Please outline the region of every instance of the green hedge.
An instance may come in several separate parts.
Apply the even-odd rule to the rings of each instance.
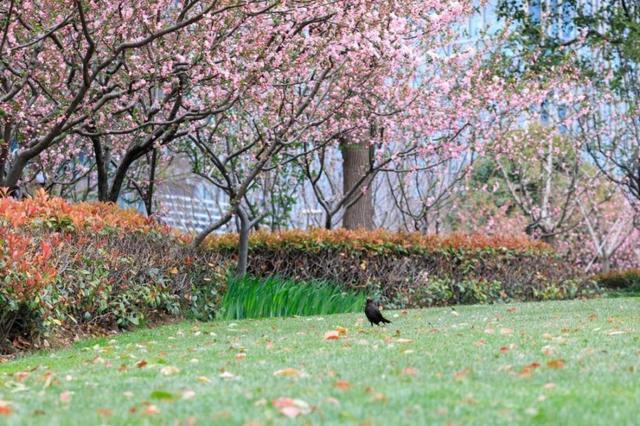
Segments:
[[[463,303],[487,303],[516,300],[541,300],[586,297],[599,294],[599,289],[593,280],[581,277],[579,270],[559,257],[545,244],[520,238],[461,235],[438,237],[377,231],[316,230],[307,231],[289,231],[278,233],[259,232],[250,236],[249,273],[258,276],[276,275],[300,281],[321,280],[341,284],[345,290],[361,291],[378,298],[388,307],[402,308],[449,305]],[[212,236],[206,243],[206,251],[214,263],[228,263],[234,260],[237,235]]]

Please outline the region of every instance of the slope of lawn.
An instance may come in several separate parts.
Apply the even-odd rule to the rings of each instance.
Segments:
[[[368,424],[372,425],[431,424],[638,424],[640,395],[640,298],[621,298],[596,300],[483,306],[385,312],[394,322],[386,328],[370,328],[359,313],[319,317],[180,324],[129,333],[114,338],[79,342],[75,347],[50,353],[33,354],[0,365],[0,423],[53,425],[62,424]],[[339,326],[348,330],[337,339],[325,340],[325,333]]]

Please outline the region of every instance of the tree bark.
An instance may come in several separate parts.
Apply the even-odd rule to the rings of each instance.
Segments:
[[[347,139],[341,143],[341,149],[343,160],[343,193],[346,194],[354,188],[362,178],[368,174],[370,169],[372,150],[372,146],[366,141],[354,141]],[[369,229],[374,229],[374,209],[372,193],[369,187],[372,179],[365,179],[353,194],[346,202],[346,208],[343,220],[343,226],[347,229],[356,229],[360,228]]]
[[[109,156],[103,147],[99,136],[91,136],[94,152],[97,169],[97,178],[98,200],[103,202],[108,201],[109,194],[108,169]]]
[[[155,179],[157,159],[157,148],[154,148],[151,154],[150,174],[148,187],[145,199],[145,204],[148,216],[152,216],[153,203],[153,199],[155,183]]]
[[[236,274],[239,278],[245,276],[247,272],[248,260],[249,233],[251,225],[248,215],[242,207],[238,206],[236,211],[240,224],[239,236],[238,259]]]

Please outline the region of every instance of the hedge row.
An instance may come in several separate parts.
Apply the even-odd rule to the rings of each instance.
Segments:
[[[601,287],[612,290],[631,291],[640,291],[640,269],[627,269],[629,270],[606,272],[608,273],[601,273],[593,277],[593,278]]]
[[[52,339],[69,339],[80,333],[93,333],[126,328],[148,322],[160,321],[172,316],[189,316],[205,319],[212,319],[221,297],[219,285],[225,281],[215,275],[216,269],[193,259],[191,250],[165,228],[141,216],[107,204],[70,204],[41,194],[36,198],[19,202],[9,198],[0,198],[0,352],[45,345]]]
[[[254,275],[276,275],[298,280],[318,279],[342,284],[346,289],[364,291],[381,299],[386,306],[399,308],[433,306],[463,303],[483,303],[500,301],[561,299],[592,295],[598,291],[593,281],[579,278],[580,272],[555,254],[549,246],[541,242],[512,237],[471,235],[428,236],[412,233],[391,233],[384,231],[316,230],[307,231],[287,231],[279,233],[257,232],[250,236],[249,272]],[[206,242],[206,251],[219,263],[234,259],[238,236],[230,235],[212,236]]]

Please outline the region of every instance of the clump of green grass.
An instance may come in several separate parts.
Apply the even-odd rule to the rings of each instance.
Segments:
[[[233,319],[321,315],[354,312],[361,310],[364,304],[365,294],[342,291],[337,285],[321,281],[309,282],[300,282],[276,277],[260,278],[247,276],[242,278],[229,277],[228,282],[228,287],[221,304],[222,308],[219,317],[223,319]]]

